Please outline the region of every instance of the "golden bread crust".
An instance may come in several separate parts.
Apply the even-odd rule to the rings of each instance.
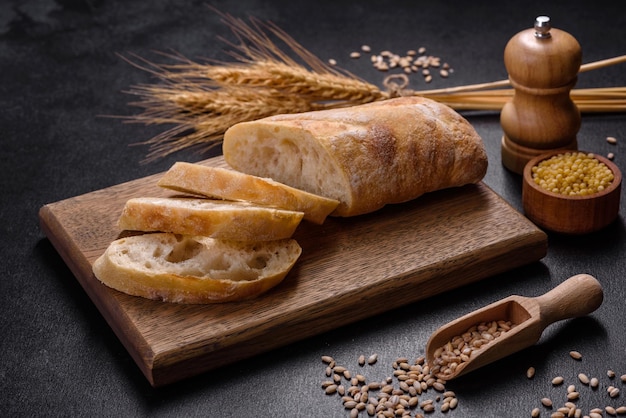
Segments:
[[[224,138],[223,151],[226,162],[234,169],[258,176],[268,177],[297,188],[339,200],[339,204],[333,216],[352,216],[372,212],[388,204],[409,201],[431,191],[480,182],[487,170],[487,157],[482,140],[469,122],[448,106],[420,97],[402,97],[348,108],[273,116],[256,121],[237,124],[227,131]]]
[[[328,215],[333,212],[338,205],[339,201],[310,193],[279,183],[268,178],[263,178],[227,169],[183,162],[176,162],[158,181],[159,186],[180,192],[200,195],[211,198],[242,201],[289,210],[296,211],[304,213],[304,219],[317,224],[322,224]]]
[[[254,205],[244,202],[229,202],[199,198],[132,198],[127,201],[118,221],[119,228],[125,230],[151,232],[159,231],[185,235],[195,235],[235,241],[269,241],[290,238],[303,218],[304,213]]]

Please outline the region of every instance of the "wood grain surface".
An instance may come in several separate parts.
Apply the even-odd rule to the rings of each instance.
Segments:
[[[179,305],[148,300],[127,295],[106,287],[95,278],[91,270],[92,263],[121,232],[115,224],[127,198],[146,196],[167,196],[173,193],[155,185],[160,175],[154,175],[43,206],[39,214],[42,229],[153,386],[166,385],[347,324],[542,259],[547,253],[547,236],[483,183],[431,193],[411,202],[388,206],[374,213],[352,218],[330,218],[322,226],[303,222],[294,236],[303,248],[303,254],[292,271],[280,285],[253,301],[208,305]],[[225,167],[224,159],[217,157],[200,163]]]
[[[600,307],[604,298],[602,286],[594,276],[586,274],[578,274],[569,278],[545,294],[535,297],[528,297],[513,295],[492,303],[443,325],[432,334],[427,344],[426,359],[429,364],[434,364],[435,352],[457,336],[465,334],[469,328],[481,323],[489,323],[493,321],[510,321],[514,326],[487,344],[474,348],[467,361],[463,361],[452,371],[436,375],[448,381],[536,344],[547,327],[555,322],[571,318],[586,316]]]

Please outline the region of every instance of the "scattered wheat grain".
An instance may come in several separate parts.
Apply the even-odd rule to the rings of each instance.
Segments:
[[[340,374],[341,374],[347,370],[346,367],[342,366],[335,366],[333,370],[335,373]]]
[[[335,384],[331,384],[325,388],[325,393],[329,395],[334,394],[337,390],[337,385]]]
[[[345,401],[343,405],[344,405],[345,409],[352,409],[356,407],[357,403],[355,400],[351,399],[346,401]]]

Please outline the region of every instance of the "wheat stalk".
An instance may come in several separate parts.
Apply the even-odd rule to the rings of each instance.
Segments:
[[[514,89],[498,89],[496,90],[489,90],[478,93],[472,91],[452,93],[438,93],[435,91],[420,93],[421,96],[427,97],[445,104],[457,110],[483,110],[500,111],[504,105],[514,97]],[[612,87],[604,88],[573,89],[569,95],[582,113],[597,113],[620,112],[626,111],[626,87]]]
[[[205,66],[202,73],[211,72],[211,77],[204,81],[191,81],[180,74],[162,73],[161,77],[169,82],[163,85],[136,86],[129,93],[139,96],[141,100],[131,103],[144,109],[143,113],[131,117],[127,121],[148,124],[175,124],[180,126],[142,143],[152,146],[147,160],[161,157],[188,147],[203,145],[212,147],[229,127],[237,123],[284,113],[295,113],[354,105],[383,99],[387,96],[372,85],[348,77],[343,80],[334,74],[315,75],[302,68],[291,69],[286,64],[273,62],[256,63],[249,68],[231,65],[223,67]],[[200,151],[207,150],[204,146]]]
[[[150,145],[151,150],[147,157],[148,161],[191,147],[197,147],[200,152],[206,151],[218,144],[227,128],[239,122],[253,120],[282,113],[299,112],[318,110],[322,108],[296,95],[286,96],[274,90],[230,86],[210,93],[212,99],[208,100],[204,92],[151,91],[151,94],[161,94],[159,104],[149,105],[141,117],[135,117],[135,121],[148,124],[174,124],[174,127],[142,143]]]
[[[213,83],[216,87],[231,86],[245,86],[253,88],[273,89],[287,95],[296,95],[305,97],[313,103],[330,102],[332,107],[341,106],[345,100],[346,104],[363,103],[388,98],[387,94],[381,91],[376,86],[355,78],[333,73],[324,73],[314,72],[301,66],[272,60],[266,59],[243,64],[229,64],[217,65],[192,63],[167,67],[170,72],[166,76],[169,81],[181,86],[192,81],[199,83]],[[212,93],[211,90],[204,93]]]
[[[233,48],[231,55],[237,59],[234,63],[215,62],[197,63],[177,54],[161,54],[172,60],[174,64],[157,64],[136,56],[131,58],[121,57],[131,64],[157,77],[162,83],[135,86],[126,92],[140,99],[129,104],[143,109],[142,113],[125,118],[128,122],[147,124],[174,124],[172,128],[142,143],[151,146],[147,161],[154,160],[189,147],[198,147],[201,152],[217,145],[227,129],[237,123],[284,113],[294,113],[355,105],[390,98],[388,93],[348,72],[329,66],[304,48],[283,31],[270,23],[262,23],[252,18],[249,25],[228,15],[222,15],[222,19],[231,29],[239,41],[238,45],[229,43]],[[281,50],[270,37],[268,33],[286,44],[297,58],[292,58]]]
[[[138,100],[129,104],[143,108],[142,113],[125,118],[130,123],[174,125],[169,129],[143,143],[151,148],[145,161],[151,161],[190,147],[197,147],[201,153],[219,144],[226,130],[235,124],[278,114],[303,112],[357,105],[404,95],[419,95],[444,103],[457,110],[499,110],[513,95],[509,80],[503,80],[444,89],[417,91],[407,89],[408,78],[403,74],[389,76],[384,80],[385,91],[348,72],[326,64],[275,25],[251,18],[249,24],[217,11],[235,36],[238,43],[223,41],[232,47],[230,54],[236,62],[195,62],[175,53],[162,54],[174,63],[157,64],[137,56],[131,58],[121,57],[133,65],[154,75],[161,83],[134,86],[127,93],[137,96]],[[626,88],[572,90],[572,98],[582,112],[620,112],[626,110]],[[626,55],[584,65],[580,72],[604,67],[626,61]],[[278,47],[274,39],[282,41],[295,58]]]

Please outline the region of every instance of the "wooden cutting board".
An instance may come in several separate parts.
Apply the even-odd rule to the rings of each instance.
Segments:
[[[120,233],[115,224],[127,198],[146,196],[167,196],[173,193],[155,185],[160,175],[154,175],[43,206],[38,213],[43,230],[152,385],[162,386],[332,329],[542,259],[547,253],[547,236],[483,183],[431,193],[404,204],[392,205],[372,214],[351,218],[330,218],[321,226],[302,222],[294,236],[303,248],[303,254],[292,271],[281,284],[259,298],[247,302],[206,305],[180,305],[147,300],[118,292],[101,284],[92,273],[92,263]],[[226,167],[221,156],[201,163]]]

